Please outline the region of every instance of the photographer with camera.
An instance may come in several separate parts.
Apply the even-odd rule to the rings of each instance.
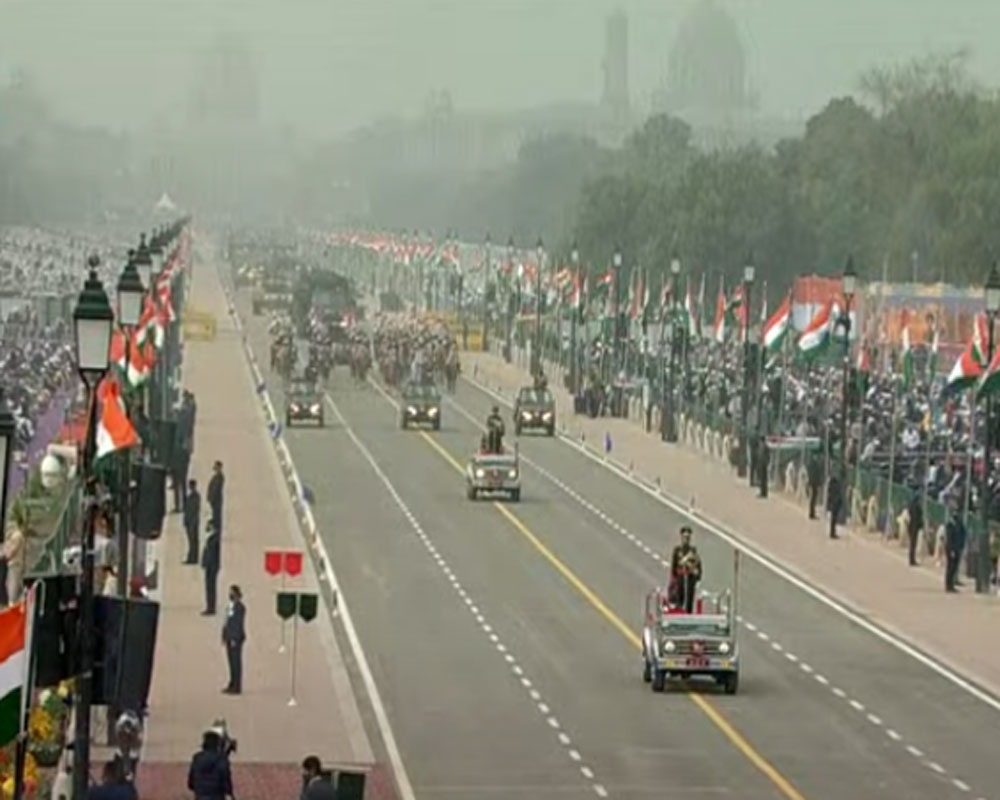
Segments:
[[[309,755],[303,761],[302,765],[303,789],[299,800],[336,800],[336,791],[333,781],[331,771],[323,770],[320,759],[314,755]]]
[[[195,800],[233,800],[233,788],[229,757],[236,749],[236,741],[229,738],[224,721],[203,734],[202,750],[193,755],[189,769],[188,789],[193,792]]]

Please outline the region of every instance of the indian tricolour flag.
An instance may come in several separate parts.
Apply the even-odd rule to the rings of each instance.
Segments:
[[[27,700],[30,693],[28,684],[29,664],[29,655],[31,651],[31,624],[34,614],[34,602],[35,588],[31,587],[22,601],[0,612],[0,744],[8,744],[23,732]]]
[[[913,374],[913,354],[908,323],[908,317],[904,310],[903,319],[904,319],[901,340],[903,376],[904,387],[909,387]]]
[[[977,348],[978,335],[974,334],[955,363],[946,381],[945,390],[949,392],[964,390],[974,385],[983,373],[983,369]]]
[[[685,296],[684,305],[685,317],[686,315],[689,336],[693,338],[698,338],[698,321],[696,312],[694,299],[691,290],[690,285],[688,285]]]
[[[713,338],[716,343],[721,344],[725,343],[725,321],[727,306],[724,288],[724,282],[720,282],[719,292],[717,296],[715,319],[713,325]]]
[[[767,321],[764,327],[763,341],[766,348],[772,352],[780,348],[782,342],[790,327],[791,315],[791,300],[790,295],[786,295],[784,299],[774,313]]]
[[[801,354],[807,357],[811,357],[819,353],[828,342],[833,314],[833,303],[830,299],[817,312],[801,335],[798,342],[798,349]]]
[[[993,394],[1000,388],[1000,348],[997,348],[986,371],[982,375],[978,382],[976,396],[980,398]]]

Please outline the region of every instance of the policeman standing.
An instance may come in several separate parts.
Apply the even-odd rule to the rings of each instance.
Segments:
[[[949,504],[948,519],[946,523],[945,550],[946,559],[945,578],[945,590],[949,593],[957,593],[957,581],[961,555],[966,543],[966,529],[961,516],[961,506],[956,495]]]
[[[213,474],[208,484],[207,491],[207,499],[211,513],[210,518],[213,525],[220,536],[222,532],[222,522],[223,500],[225,479],[222,462],[217,460],[213,465]]]
[[[242,601],[242,595],[239,586],[234,584],[230,588],[226,620],[223,627],[222,638],[226,651],[230,677],[228,685],[223,689],[224,693],[236,695],[242,694],[242,649],[246,639],[245,626],[246,609]]]
[[[188,489],[183,508],[183,520],[188,543],[188,549],[185,564],[197,564],[198,560],[199,540],[198,530],[200,523],[200,510],[201,496],[197,489],[197,484],[195,478],[188,481]]]
[[[217,596],[217,581],[221,563],[221,541],[219,533],[213,521],[210,520],[206,528],[207,535],[202,554],[202,560],[201,564],[204,571],[205,587],[205,597],[206,603],[202,616],[212,616],[216,614]]]

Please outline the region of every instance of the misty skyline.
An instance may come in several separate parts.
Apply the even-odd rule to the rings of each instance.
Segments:
[[[457,109],[504,110],[562,102],[596,103],[601,93],[604,17],[618,6],[629,15],[631,101],[641,109],[664,77],[669,49],[678,25],[698,0],[625,0],[619,3],[595,0],[255,0],[214,2],[183,0],[0,0],[0,69],[7,78],[16,67],[30,72],[60,118],[79,123],[135,128],[161,117],[183,118],[197,56],[220,35],[243,41],[255,56],[260,72],[262,121],[271,125],[291,125],[312,136],[339,133],[379,117],[419,113],[430,90],[448,89]],[[962,15],[942,0],[879,0],[827,4],[774,0],[717,0],[732,14],[747,49],[750,82],[760,93],[762,114],[801,119],[819,110],[828,98],[855,90],[859,72],[877,63],[900,62],[929,51],[971,47],[971,73],[986,85],[996,85],[1000,56],[990,39],[1000,20],[1000,4],[983,0],[962,0]]]

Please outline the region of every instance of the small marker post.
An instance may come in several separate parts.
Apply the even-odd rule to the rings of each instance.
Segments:
[[[297,634],[299,613],[298,615],[298,609],[293,620],[292,641],[291,672],[291,687],[290,698],[288,702],[288,707],[294,707],[298,704],[295,696],[296,690],[297,652]]]

